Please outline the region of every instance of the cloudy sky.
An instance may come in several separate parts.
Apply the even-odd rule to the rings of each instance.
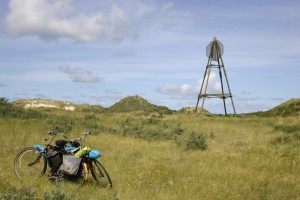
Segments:
[[[159,0],[12,0],[0,0],[0,96],[5,97],[12,101],[19,99],[44,98],[69,101],[75,103],[99,104],[107,107],[130,95],[140,95],[152,103],[166,106],[177,110],[185,106],[195,106],[207,62],[206,47],[213,38],[217,37],[224,46],[223,58],[235,104],[238,113],[267,110],[291,98],[300,98],[300,0],[254,0],[250,1],[228,0],[173,0],[169,1]],[[206,99],[204,107],[215,113],[223,113],[221,99]],[[220,83],[218,72],[212,71],[208,88],[209,92],[220,92]],[[230,102],[228,98],[228,108],[231,113]]]

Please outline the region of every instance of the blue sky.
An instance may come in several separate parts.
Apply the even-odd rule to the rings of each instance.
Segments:
[[[19,99],[44,98],[69,101],[75,103],[99,104],[107,107],[130,95],[140,95],[152,103],[166,106],[177,110],[185,106],[195,106],[207,62],[206,47],[215,36],[225,45],[223,57],[237,113],[261,111],[269,109],[291,98],[300,98],[300,70],[300,2],[295,0],[279,1],[244,1],[230,0],[226,1],[186,0],[163,1],[149,0],[43,0],[1,0],[0,8],[0,95],[12,101]],[[223,113],[222,101],[218,99],[206,99],[204,107],[213,113]],[[217,91],[221,85],[216,72],[212,72],[208,87],[208,91]],[[231,107],[227,99],[229,111]]]

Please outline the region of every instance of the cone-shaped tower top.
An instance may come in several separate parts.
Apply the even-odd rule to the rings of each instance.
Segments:
[[[220,41],[219,42],[215,36],[213,40],[213,41],[210,42],[206,49],[206,54],[208,58],[212,58],[213,61],[217,61],[220,57],[221,56],[223,55],[224,49],[223,45]]]

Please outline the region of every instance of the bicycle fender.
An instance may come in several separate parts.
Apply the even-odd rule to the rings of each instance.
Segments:
[[[33,146],[35,147],[34,148],[38,150],[39,151],[44,151],[45,148],[42,146],[38,144],[37,144]]]
[[[99,151],[95,150],[90,150],[89,153],[84,156],[85,157],[89,158],[96,159],[100,157],[101,157],[101,153]]]

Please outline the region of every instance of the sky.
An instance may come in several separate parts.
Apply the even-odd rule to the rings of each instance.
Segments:
[[[224,46],[223,59],[235,107],[237,113],[264,111],[272,108],[292,98],[300,98],[300,70],[300,1],[294,0],[257,0],[247,1],[229,0],[223,1],[217,0],[72,0],[0,0],[0,96],[12,101],[19,99],[43,98],[67,101],[78,104],[85,103],[108,107],[127,96],[139,95],[154,104],[168,107],[175,110],[188,106],[195,106],[202,82],[208,59],[206,55],[206,46],[216,37]],[[213,113],[224,113],[223,101],[219,99],[206,99],[203,107]],[[218,71],[211,71],[207,93],[220,93],[221,89]],[[233,113],[230,99],[226,99],[227,113]],[[224,91],[229,91],[225,82]]]

